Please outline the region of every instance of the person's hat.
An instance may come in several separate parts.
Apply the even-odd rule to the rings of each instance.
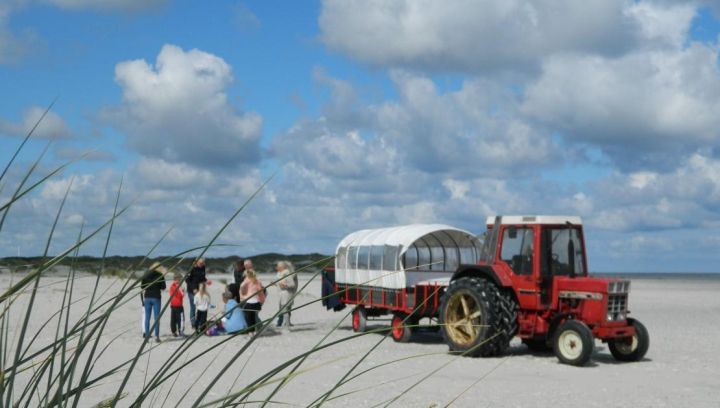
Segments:
[[[158,272],[164,275],[168,272],[167,268],[161,265],[160,262],[154,262],[149,268],[149,270],[153,271],[153,270]]]

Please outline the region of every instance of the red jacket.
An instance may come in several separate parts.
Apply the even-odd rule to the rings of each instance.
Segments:
[[[181,285],[174,281],[170,286],[169,291],[171,298],[170,303],[171,307],[183,307],[183,298],[184,294],[182,290]]]

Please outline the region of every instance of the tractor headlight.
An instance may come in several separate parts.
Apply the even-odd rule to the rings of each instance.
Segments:
[[[613,317],[614,317],[612,313],[608,313],[607,316],[607,320],[609,321],[613,321]]]

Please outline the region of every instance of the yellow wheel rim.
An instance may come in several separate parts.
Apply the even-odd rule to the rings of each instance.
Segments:
[[[444,313],[445,330],[449,337],[455,344],[463,346],[470,345],[476,341],[480,331],[482,316],[480,307],[473,296],[468,292],[463,290],[454,293],[448,300],[447,306]]]

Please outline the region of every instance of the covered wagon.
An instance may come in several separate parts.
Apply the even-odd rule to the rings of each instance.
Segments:
[[[440,302],[440,297],[450,278],[461,264],[476,264],[480,256],[481,243],[476,236],[469,232],[443,224],[415,224],[388,228],[362,230],[351,233],[342,239],[336,249],[334,276],[326,275],[331,279],[342,303],[355,306],[352,316],[353,331],[364,331],[368,318],[392,314],[392,337],[397,341],[406,341],[410,336],[411,329],[423,317],[436,318]]]

